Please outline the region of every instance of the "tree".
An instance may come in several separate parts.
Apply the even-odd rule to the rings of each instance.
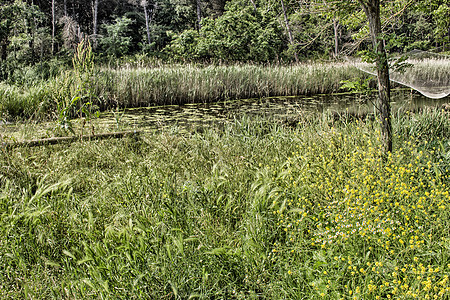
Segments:
[[[202,27],[198,35],[191,31],[193,30],[188,30],[179,35],[175,35],[171,45],[166,48],[166,51],[173,56],[184,59],[207,59],[227,61],[252,61],[265,62],[276,59],[277,55],[285,49],[285,41],[282,33],[282,29],[273,14],[265,11],[258,10],[256,14],[253,7],[252,8],[247,1],[243,2],[229,2],[223,15],[215,19],[211,18],[204,18],[202,22]]]
[[[56,21],[55,4],[55,0],[52,0],[51,7],[52,5],[52,54],[56,53],[55,52],[55,39],[56,25]]]
[[[23,1],[15,1],[11,4],[10,1],[0,1],[0,60],[6,60],[8,55],[9,46],[14,37],[20,37],[18,46],[17,41],[14,47],[22,49],[28,58],[26,59],[33,60],[34,50],[33,45],[35,32],[36,32],[41,21],[44,17],[38,6],[30,5]]]
[[[146,0],[142,0],[141,3],[141,5],[144,11],[145,18],[145,22],[147,38],[147,42],[150,46],[151,42],[150,27],[151,17],[149,16],[148,7],[148,1]]]
[[[197,17],[198,29],[200,32],[201,28],[201,22],[202,18],[201,7],[201,0],[196,0],[196,9]]]
[[[130,25],[134,23],[134,21],[124,16],[120,18],[116,18],[114,24],[108,24],[103,25],[106,32],[104,36],[100,39],[100,43],[106,54],[111,57],[120,57],[128,53],[131,43],[132,39],[129,34],[130,29]]]
[[[370,61],[375,63],[376,67],[378,91],[378,103],[377,107],[379,114],[381,127],[382,145],[384,153],[392,152],[392,126],[391,121],[390,90],[389,65],[382,28],[381,13],[381,0],[357,0],[368,21],[369,33],[373,49],[367,57]],[[336,2],[330,2],[332,7],[341,11],[337,15],[346,15],[346,17],[353,16],[352,12],[357,10],[355,1],[349,0],[343,0]],[[336,10],[332,11],[331,16],[336,14]],[[397,0],[397,4],[401,4],[401,0]]]
[[[98,16],[98,12],[99,0],[93,0],[92,2],[92,6],[93,24],[93,31],[94,49],[96,46],[97,36]]]
[[[380,7],[380,0],[358,0],[362,7],[366,15],[369,22],[369,30],[375,56],[376,70],[377,70],[379,103],[378,108],[380,116],[381,126],[382,142],[384,153],[392,152],[392,128],[391,119],[390,94],[389,67],[381,28]]]
[[[289,23],[288,17],[286,11],[285,5],[283,0],[280,0],[284,18],[286,27],[288,33],[289,41],[292,47],[293,47],[294,55],[296,63],[300,62],[299,61],[297,54],[297,52],[295,48],[295,44],[292,33]]]
[[[14,22],[15,22],[18,9],[15,4],[9,5],[11,4],[4,4],[2,3],[0,7],[0,60],[5,61],[7,57],[7,48],[10,42],[10,33],[14,26]]]
[[[435,35],[437,39],[437,42],[442,42],[445,49],[445,44],[450,42],[450,4],[441,4],[433,13],[433,14],[435,21],[436,27],[435,31]]]

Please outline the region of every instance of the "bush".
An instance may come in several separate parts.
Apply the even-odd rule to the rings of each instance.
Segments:
[[[248,61],[265,62],[270,61],[276,58],[278,53],[281,53],[286,46],[286,41],[281,28],[270,13],[258,11],[255,11],[252,7],[238,3],[233,3],[228,5],[226,12],[217,19],[203,19],[201,29],[199,33],[192,30],[188,30],[178,35],[175,35],[171,44],[166,48],[166,52],[176,58],[191,60],[196,59],[209,59],[227,61]]]

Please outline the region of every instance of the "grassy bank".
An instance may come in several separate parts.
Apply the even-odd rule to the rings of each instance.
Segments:
[[[449,296],[450,288],[449,224],[450,120],[447,113],[428,111],[421,114],[398,115],[394,119],[396,151],[385,160],[381,158],[378,123],[335,121],[327,115],[306,118],[295,128],[287,128],[262,120],[241,119],[220,129],[211,128],[202,133],[180,134],[176,128],[135,139],[111,140],[2,151],[0,162],[0,298],[136,299],[238,298],[297,299],[336,299],[421,298],[442,299]]]
[[[97,68],[90,74],[82,79],[73,71],[64,72],[59,76],[46,82],[39,82],[32,86],[10,86],[0,83],[0,114],[5,118],[11,119],[15,117],[28,118],[32,117],[39,118],[55,117],[59,107],[67,107],[76,96],[84,97],[86,102],[91,102],[101,109],[105,109],[113,107],[132,107],[156,105],[193,103],[198,102],[210,102],[229,99],[239,99],[270,96],[286,96],[338,92],[342,81],[365,76],[355,68],[347,64],[310,64],[291,66],[268,66],[246,65],[222,66],[167,65],[151,68]]]

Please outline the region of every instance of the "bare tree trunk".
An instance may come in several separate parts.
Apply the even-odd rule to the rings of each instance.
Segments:
[[[250,1],[252,4],[254,8],[255,14],[257,12],[257,8],[256,4],[254,0],[250,0]]]
[[[335,17],[333,20],[334,33],[335,49],[334,55],[336,59],[339,55],[339,22]]]
[[[295,50],[295,45],[291,29],[290,28],[290,27],[287,15],[283,0],[281,0],[282,10],[283,10],[284,18],[288,34],[290,44],[294,47],[294,56],[297,63],[299,62],[296,49]]]
[[[25,16],[24,21],[25,32],[30,35],[30,39],[28,41],[28,45],[30,50],[31,56],[31,61],[35,61],[35,46],[34,48],[35,42],[35,31],[36,27],[35,18],[34,16],[31,18],[26,17]],[[55,0],[51,0],[53,1]]]
[[[98,29],[97,31],[98,19],[98,12],[99,0],[93,0],[92,4],[93,16],[93,46],[96,47],[97,43],[96,44],[97,39],[97,35]]]
[[[197,17],[198,26],[199,32],[201,29],[201,19],[202,21],[201,12],[201,0],[196,0]]]
[[[68,16],[67,11],[67,0],[64,0],[64,16]]]
[[[226,1],[227,0],[211,0],[208,2],[210,2],[212,10],[212,14],[213,18],[216,18],[222,16],[224,12],[224,8]]]
[[[379,110],[381,122],[381,129],[383,149],[385,154],[392,151],[392,127],[391,120],[390,97],[389,67],[383,39],[382,35],[380,15],[380,0],[359,0],[368,19],[371,38],[376,56],[376,64],[378,81],[379,103]]]
[[[147,9],[148,3],[146,0],[143,0],[141,3],[142,7],[143,6],[145,18],[146,24],[147,42],[149,46],[151,43],[150,27],[150,23],[148,11]]]
[[[52,55],[54,55],[55,51],[55,25],[56,21],[55,12],[55,0],[52,0]]]

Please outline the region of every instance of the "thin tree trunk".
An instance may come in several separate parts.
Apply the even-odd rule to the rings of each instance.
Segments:
[[[97,33],[98,17],[98,12],[99,0],[93,0],[92,6],[93,12],[93,39],[94,43],[93,44],[95,48],[96,46],[96,41],[97,41],[96,37]]]
[[[68,16],[67,11],[67,0],[64,0],[64,16]]]
[[[151,44],[150,27],[150,23],[149,16],[147,8],[148,2],[144,0],[141,4],[142,4],[144,11],[146,24],[147,42],[149,46]]]
[[[335,17],[333,20],[334,34],[335,48],[334,55],[336,59],[339,55],[339,22]]]
[[[391,120],[390,97],[389,67],[383,39],[382,36],[380,14],[380,0],[359,0],[368,19],[371,38],[376,56],[376,64],[378,81],[379,103],[379,109],[381,124],[381,129],[383,149],[385,154],[392,152],[392,127]]]
[[[55,0],[52,0],[52,55],[54,55],[55,51],[55,25],[56,21],[55,12]]]
[[[257,13],[257,7],[255,2],[253,1],[255,0],[250,0],[250,1],[252,4],[254,8],[255,14]]]
[[[25,31],[30,37],[29,41],[28,39],[28,44],[30,51],[31,57],[31,61],[35,61],[35,50],[34,45],[35,39],[35,35],[34,33],[36,26],[35,27],[34,17],[29,19],[28,16],[24,16],[24,25]]]
[[[196,0],[196,4],[197,16],[198,28],[200,32],[201,29],[201,19],[202,21],[201,12],[201,2],[200,0]]]
[[[31,53],[31,60],[34,61],[35,61],[36,57],[35,44],[35,28],[37,27],[33,26],[36,24],[33,24],[32,28],[30,25],[30,32],[31,38],[29,42],[29,45]],[[53,49],[52,52],[53,54]]]
[[[290,44],[294,47],[294,56],[297,63],[299,62],[296,49],[295,50],[295,45],[291,29],[290,28],[290,27],[287,15],[283,0],[281,0],[281,2],[284,18],[288,34]]]

